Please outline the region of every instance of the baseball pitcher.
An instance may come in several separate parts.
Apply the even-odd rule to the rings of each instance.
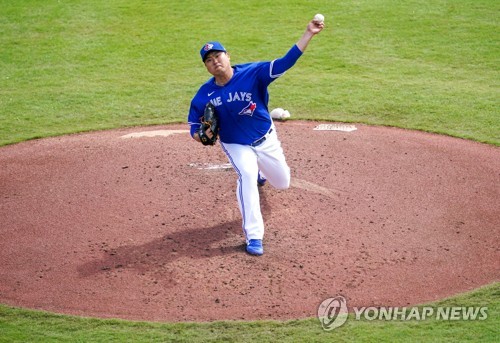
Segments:
[[[213,76],[201,86],[191,102],[188,118],[191,136],[197,141],[205,145],[214,145],[218,139],[223,150],[238,176],[236,192],[239,207],[242,217],[242,226],[246,241],[246,251],[252,255],[263,255],[264,224],[261,212],[258,186],[266,182],[278,189],[287,189],[290,184],[290,173],[276,129],[268,110],[268,86],[292,67],[305,51],[312,37],[322,31],[324,27],[323,16],[318,21],[318,15],[309,22],[305,31],[298,41],[284,56],[270,61],[242,64],[232,66],[229,53],[221,43],[214,41],[204,44],[200,52],[202,60],[208,72]]]

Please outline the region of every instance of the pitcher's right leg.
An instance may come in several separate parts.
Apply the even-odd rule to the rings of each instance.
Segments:
[[[260,205],[260,198],[257,184],[258,172],[257,156],[252,147],[238,144],[228,144],[220,142],[223,149],[238,176],[236,193],[240,210],[242,217],[242,225],[246,238],[247,243],[251,240],[255,239],[262,240],[264,235],[264,225]]]

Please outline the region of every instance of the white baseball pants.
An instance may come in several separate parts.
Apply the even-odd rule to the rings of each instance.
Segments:
[[[263,239],[264,233],[264,224],[260,204],[260,199],[257,181],[259,171],[267,180],[272,186],[278,189],[287,189],[290,184],[290,169],[286,162],[282,147],[276,132],[276,128],[272,124],[272,132],[268,133],[264,142],[255,147],[248,145],[221,143],[222,148],[236,172],[238,176],[236,193],[240,210],[242,217],[242,227],[246,237],[247,242],[252,239]]]

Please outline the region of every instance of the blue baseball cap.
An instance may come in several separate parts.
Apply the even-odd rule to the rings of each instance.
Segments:
[[[204,62],[208,53],[212,51],[220,51],[227,52],[223,45],[219,42],[214,41],[212,42],[208,42],[204,45],[200,51],[200,54],[203,62]]]

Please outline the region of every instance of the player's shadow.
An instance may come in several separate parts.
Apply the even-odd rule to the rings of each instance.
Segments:
[[[265,221],[266,217],[272,213],[272,208],[267,198],[267,194],[266,189],[270,189],[268,188],[272,186],[267,185],[265,186],[259,187],[259,192],[261,211]]]
[[[237,253],[245,253],[245,244],[244,237],[241,227],[241,219],[238,219],[211,227],[205,227],[183,230],[167,234],[162,237],[144,244],[134,245],[127,245],[114,248],[106,246],[99,246],[99,253],[102,257],[83,264],[77,269],[81,277],[88,277],[100,273],[106,273],[121,269],[133,269],[142,273],[164,268],[174,261],[181,258],[202,259]],[[262,213],[264,217],[271,214],[271,206],[268,201],[264,187],[259,189]]]
[[[86,263],[77,268],[80,276],[87,277],[100,273],[104,273],[119,269],[134,269],[140,272],[145,272],[160,268],[164,268],[174,261],[181,258],[199,259],[244,252],[245,248],[244,240],[241,229],[241,221],[236,220],[211,227],[196,228],[169,233],[160,238],[144,244],[122,246],[115,248],[104,246],[99,247],[101,258]]]

